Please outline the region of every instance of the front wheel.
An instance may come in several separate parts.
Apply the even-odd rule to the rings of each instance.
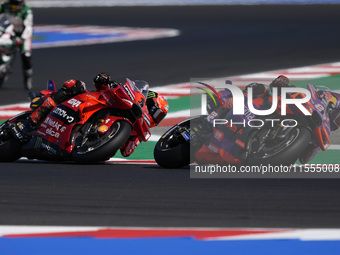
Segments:
[[[157,143],[154,150],[154,158],[158,165],[164,168],[180,168],[188,165],[191,163],[190,158],[190,143],[183,138],[180,139],[181,127],[177,127],[172,130],[160,138]]]
[[[190,157],[190,152],[194,152],[199,150],[202,146],[204,141],[201,136],[198,138],[198,133],[202,133],[206,127],[207,123],[206,116],[198,116],[193,118],[188,119],[178,124],[167,131],[158,141],[155,147],[154,152],[154,157],[158,165],[164,168],[180,168],[188,165],[194,161],[194,157]]]
[[[298,126],[296,127],[292,127],[282,131],[274,129],[264,129],[252,134],[250,137],[248,145],[249,147],[249,155],[247,159],[247,165],[290,165],[295,163],[299,157],[302,152],[306,149],[311,139],[311,132],[306,127]]]
[[[72,153],[74,161],[81,163],[95,163],[100,161],[104,161],[115,155],[116,151],[123,146],[128,139],[131,133],[132,129],[131,125],[127,121],[121,120],[116,121],[104,135],[99,135],[96,129],[97,128],[96,123],[88,123],[83,126],[77,136],[75,140],[75,147]]]

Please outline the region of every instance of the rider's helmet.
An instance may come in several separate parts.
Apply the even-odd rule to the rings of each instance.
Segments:
[[[146,105],[150,116],[151,125],[149,126],[152,127],[157,126],[164,118],[167,114],[169,109],[169,106],[167,102],[164,97],[160,94],[153,91],[149,91],[147,95]]]
[[[102,72],[95,76],[93,80],[94,81],[94,85],[97,91],[105,90],[110,89],[112,89],[114,85],[114,83],[111,79],[110,75],[104,72]]]
[[[15,13],[21,11],[25,4],[25,1],[23,0],[9,0],[9,3],[10,11]]]
[[[66,81],[63,84],[63,89],[70,95],[77,95],[83,93],[84,93],[87,91],[85,82],[78,80],[71,79]]]
[[[276,78],[276,79],[271,82],[270,87],[270,88],[273,93],[273,88],[278,88],[278,95],[282,94],[281,93],[281,87],[288,87],[289,81],[289,79],[285,76],[281,75]]]
[[[251,88],[252,88],[253,92],[253,98],[263,97],[263,96],[267,95],[268,91],[268,89],[266,85],[262,83],[255,82],[251,82],[253,83],[248,84],[244,90],[243,93],[244,91],[245,96],[248,96],[248,89]]]

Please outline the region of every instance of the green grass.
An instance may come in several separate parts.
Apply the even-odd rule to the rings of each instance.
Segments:
[[[321,151],[316,155],[315,156],[311,162],[308,162],[308,164],[312,164],[310,163],[317,164],[339,164],[340,162],[339,158],[340,152],[340,150],[328,150],[326,151]]]
[[[306,88],[308,83],[312,84],[313,85],[320,85],[325,86],[331,89],[332,90],[339,90],[340,88],[340,75],[333,75],[335,76],[326,77],[322,78],[305,80],[301,81],[294,81],[290,83],[293,84],[297,86],[297,87],[301,87]]]
[[[156,142],[152,141],[147,141],[149,142],[142,142],[135,150],[135,152],[128,157],[126,157],[126,158],[121,155],[119,151],[117,153],[113,158],[124,158],[130,160],[153,160],[154,158],[153,153]]]

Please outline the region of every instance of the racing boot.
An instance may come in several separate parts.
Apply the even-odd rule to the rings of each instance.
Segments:
[[[82,81],[74,80],[69,80],[64,83],[62,88],[55,92],[45,99],[43,103],[40,104],[39,99],[36,103],[39,105],[31,114],[26,121],[18,123],[18,125],[22,132],[24,136],[30,136],[32,131],[37,128],[51,111],[54,108],[59,104],[72,97],[78,94],[86,92],[86,86]]]
[[[45,100],[37,109],[33,111],[31,115],[24,121],[20,121],[16,123],[16,125],[15,130],[20,131],[21,135],[19,135],[15,134],[18,139],[22,142],[28,141],[32,135],[34,130],[39,126],[42,121],[57,104],[55,102],[51,97],[49,97],[45,99]],[[13,132],[16,133],[18,132]]]
[[[56,102],[51,98],[53,97],[49,97],[45,99],[45,100],[40,106],[35,109],[27,119],[28,120],[17,122],[17,126],[20,130],[23,137],[24,138],[19,140],[23,141],[28,140],[28,138],[32,136],[32,131],[36,129],[50,112],[53,108],[57,106]]]
[[[122,156],[127,157],[131,155],[134,151],[136,147],[140,144],[139,138],[136,136],[131,136],[123,146],[121,147],[120,151],[122,155]]]

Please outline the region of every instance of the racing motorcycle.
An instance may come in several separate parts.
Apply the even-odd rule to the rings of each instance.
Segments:
[[[186,166],[193,162],[202,163],[215,163],[203,161],[201,157],[206,151],[200,154],[201,147],[205,146],[218,154],[223,155],[224,162],[236,165],[259,165],[263,164],[282,165],[293,165],[299,158],[301,163],[305,163],[311,160],[319,150],[328,150],[330,143],[331,126],[340,127],[340,95],[332,92],[326,87],[318,87],[308,84],[307,90],[311,92],[311,99],[303,105],[312,114],[306,116],[294,105],[287,105],[287,115],[290,119],[285,121],[286,126],[282,125],[283,118],[280,114],[280,106],[270,118],[278,121],[269,122],[263,121],[264,125],[260,127],[237,125],[232,126],[228,123],[224,125],[218,125],[214,127],[211,123],[211,114],[193,117],[183,121],[174,126],[161,136],[154,149],[154,157],[159,166],[166,168],[178,168]],[[233,115],[232,110],[226,114],[225,119],[233,119],[239,123],[254,119],[264,120],[264,116],[259,116],[249,113],[247,104],[245,104],[246,115]],[[271,104],[269,95],[260,106],[254,107],[260,109],[269,109]],[[288,94],[292,98],[303,98],[302,93]],[[227,91],[225,97],[231,97],[231,92]],[[335,101],[333,95],[337,98]]]
[[[146,142],[151,135],[148,123],[150,122],[145,104],[149,86],[147,82],[143,81],[132,81],[126,78],[126,83],[105,91],[87,92],[76,96],[56,106],[46,117],[43,121],[27,138],[18,130],[17,126],[25,122],[33,111],[24,112],[4,122],[0,127],[0,162],[14,161],[22,157],[33,159],[61,161],[75,161],[81,163],[95,163],[100,161],[104,161],[115,155],[116,151],[122,147],[131,135],[138,136],[140,140]],[[55,86],[53,81],[49,81],[47,90],[40,92],[45,95],[56,91]],[[36,97],[32,94],[31,98]]]
[[[22,43],[16,39],[14,31],[14,25],[9,22],[8,18],[4,15],[0,15],[0,88],[8,79],[13,70],[13,66],[15,58],[17,47]]]

